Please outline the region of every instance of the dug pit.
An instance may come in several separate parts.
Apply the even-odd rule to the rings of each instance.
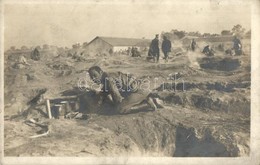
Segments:
[[[201,68],[206,69],[214,70],[225,71],[233,71],[237,69],[241,66],[241,61],[240,63],[239,59],[233,58],[225,58],[211,57],[205,57],[199,60],[200,66]]]

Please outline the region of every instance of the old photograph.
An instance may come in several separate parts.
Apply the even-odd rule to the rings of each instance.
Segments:
[[[87,1],[23,1],[19,2],[9,1],[2,2],[3,24],[3,81],[4,85],[3,120],[3,157],[53,157],[89,157],[93,158],[106,157],[176,157],[181,158],[198,157],[250,157],[251,149],[251,93],[252,31],[252,2],[216,0],[186,1]]]

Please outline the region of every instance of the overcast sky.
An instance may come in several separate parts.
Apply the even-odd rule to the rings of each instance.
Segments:
[[[71,47],[72,44],[78,42],[82,43],[91,41],[96,36],[132,37],[137,38],[145,37],[146,38],[153,38],[155,34],[174,29],[189,31],[198,31],[202,33],[208,32],[211,33],[219,33],[223,30],[230,30],[235,24],[241,24],[246,30],[250,29],[251,20],[250,15],[250,6],[243,3],[232,4],[228,2],[220,0],[212,0],[194,1],[144,1],[140,2],[135,0],[122,3],[116,1],[107,1],[105,4],[104,1],[100,1],[88,3],[46,4],[5,4],[4,9],[4,16],[5,50],[12,46],[19,48],[23,45],[30,46],[42,45],[46,43],[61,46],[66,46]]]

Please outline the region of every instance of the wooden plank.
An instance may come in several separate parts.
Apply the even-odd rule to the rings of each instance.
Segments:
[[[50,106],[50,100],[48,99],[47,98],[46,103],[47,111],[49,119],[53,118],[52,117]]]
[[[59,100],[66,99],[64,100],[69,99],[75,99],[79,96],[74,95],[72,96],[61,96],[53,98],[47,98],[50,100]]]

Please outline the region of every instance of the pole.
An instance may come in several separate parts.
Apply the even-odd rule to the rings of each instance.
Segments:
[[[48,99],[47,98],[46,103],[47,111],[49,119],[53,118],[52,117],[50,106],[50,100]]]

